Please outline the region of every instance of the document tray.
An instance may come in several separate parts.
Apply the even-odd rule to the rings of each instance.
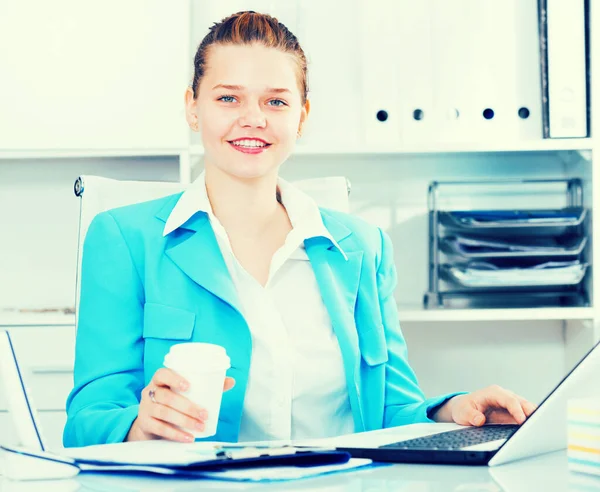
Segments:
[[[518,238],[521,240],[500,240],[492,238],[457,236],[449,236],[440,238],[440,248],[444,253],[469,260],[474,259],[499,258],[558,258],[579,256],[583,251],[587,243],[587,237],[571,235],[554,238]]]
[[[447,231],[474,236],[480,235],[500,237],[515,236],[557,236],[564,235],[574,228],[583,224],[587,211],[584,207],[568,207],[560,210],[523,210],[489,211],[485,210],[477,211],[438,211],[440,224],[445,227]]]

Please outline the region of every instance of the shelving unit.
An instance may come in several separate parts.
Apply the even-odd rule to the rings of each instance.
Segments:
[[[371,155],[392,154],[396,155],[415,154],[477,153],[508,152],[529,152],[552,151],[568,152],[575,151],[590,151],[594,148],[593,138],[574,138],[572,139],[542,139],[535,141],[500,142],[496,141],[482,142],[437,143],[409,146],[378,145],[374,146],[362,145],[334,146],[328,147],[321,145],[315,145],[299,143],[296,147],[295,154],[312,156],[329,155]],[[191,156],[201,156],[205,153],[202,145],[191,145],[190,150]]]
[[[569,307],[551,308],[530,308],[508,309],[462,309],[430,310],[421,308],[399,305],[399,316],[401,324],[405,323],[452,322],[463,321],[467,322],[490,321],[529,321],[533,320],[538,321],[542,320],[553,321],[580,320],[594,320],[594,308],[573,308]]]
[[[356,61],[356,37],[360,29],[360,8],[346,22],[336,24],[336,38],[351,40],[346,53],[330,42],[332,26],[323,30],[325,19],[338,14],[339,4],[332,0],[320,2],[318,12],[311,12],[307,2],[277,2],[258,0],[242,2],[187,0],[178,3],[179,15],[138,0],[132,0],[125,9],[115,0],[122,29],[112,30],[110,44],[99,49],[86,33],[87,15],[74,31],[54,29],[58,47],[76,44],[80,35],[87,45],[70,54],[73,60],[94,59],[93,67],[64,63],[65,53],[35,38],[36,30],[17,37],[50,67],[55,60],[64,68],[63,81],[90,81],[86,91],[76,92],[76,102],[66,97],[69,91],[57,90],[53,107],[70,106],[61,127],[61,111],[54,111],[55,121],[45,118],[30,126],[21,126],[14,145],[0,138],[0,224],[7,240],[0,241],[0,307],[61,308],[74,304],[78,203],[72,192],[72,184],[79,174],[94,174],[121,179],[162,180],[190,183],[202,166],[203,149],[198,136],[185,126],[183,93],[192,76],[192,60],[199,40],[221,11],[237,12],[241,5],[255,11],[274,11],[298,36],[309,57],[312,108],[307,132],[282,170],[283,177],[290,180],[317,176],[346,175],[352,184],[351,212],[385,229],[393,240],[398,276],[397,300],[400,323],[408,341],[411,360],[427,395],[460,389],[470,390],[495,381],[537,401],[591,343],[600,339],[600,270],[593,268],[589,279],[590,307],[503,309],[423,309],[421,301],[427,285],[427,185],[432,179],[501,178],[583,178],[590,216],[590,255],[600,266],[600,180],[596,162],[600,144],[597,138],[559,139],[497,139],[498,134],[476,135],[471,142],[444,142],[416,140],[410,144],[383,140],[378,145],[363,137],[365,109],[353,102],[362,100],[363,80],[339,87],[339,80],[352,81],[360,79]],[[35,352],[41,342],[51,346],[55,337],[72,345],[75,335],[74,316],[54,314],[2,314],[0,309],[0,329],[8,327],[24,334],[22,343]],[[138,71],[146,76],[140,79],[134,70],[118,73],[113,64],[123,47],[140,50]],[[64,389],[67,364],[53,361],[36,365],[49,383],[58,376],[57,387]],[[29,80],[19,85],[14,79],[13,100],[33,97],[30,108],[43,107],[45,94],[33,92]],[[36,139],[37,134],[55,135],[62,126],[73,134],[68,146]],[[600,80],[600,37],[592,37],[592,80]],[[45,25],[62,25],[69,16],[59,8],[45,11]],[[64,417],[57,408],[46,408],[44,418],[57,428]],[[135,94],[143,80],[156,76],[151,93]],[[24,2],[22,18],[9,21],[13,26],[27,25],[28,9]],[[592,11],[593,32],[600,30],[600,9]],[[513,366],[532,370],[527,381],[512,370]],[[528,16],[535,0],[513,0],[515,7],[527,4]],[[13,129],[5,113],[0,113],[0,128]],[[592,136],[600,134],[600,118],[592,118]],[[600,114],[600,101],[592,98],[592,115]],[[88,133],[105,131],[110,138],[92,138]],[[0,396],[0,436],[4,407]],[[164,51],[157,40],[170,39]],[[90,97],[95,113],[85,108]],[[544,368],[530,368],[542,359]],[[119,118],[136,111],[136,118]],[[358,5],[372,0],[354,0]]]

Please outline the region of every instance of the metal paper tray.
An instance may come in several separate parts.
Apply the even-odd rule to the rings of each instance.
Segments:
[[[440,266],[440,276],[446,281],[463,288],[472,289],[479,289],[534,288],[557,288],[578,285],[584,277],[587,270],[588,264],[582,263],[577,276],[571,282],[558,282],[549,275],[543,270],[538,270],[538,281],[534,282],[521,283],[513,281],[509,279],[503,282],[498,281],[485,283],[479,282],[471,282],[460,273],[465,265],[460,265],[445,264]]]
[[[446,254],[466,259],[499,258],[546,258],[569,257],[577,256],[581,254],[587,243],[587,236],[575,236],[564,239],[564,245],[562,250],[553,252],[543,251],[525,251],[503,252],[467,252],[461,251],[453,240],[455,236],[440,237],[440,248]]]
[[[438,212],[438,217],[440,224],[444,226],[446,230],[467,235],[478,236],[484,235],[489,236],[503,237],[512,236],[530,236],[534,235],[557,236],[564,235],[574,228],[582,224],[587,214],[587,209],[580,207],[569,207],[561,210],[566,210],[575,211],[578,215],[577,219],[569,222],[561,221],[540,223],[512,222],[508,221],[504,223],[493,222],[489,223],[469,224],[464,223],[459,220],[454,211],[448,211]],[[526,213],[537,212],[534,210],[522,210]]]
[[[559,290],[527,289],[512,289],[501,291],[497,289],[483,290],[468,290],[464,291],[456,290],[440,292],[440,303],[444,308],[451,309],[529,308],[550,307],[580,307],[589,305],[585,296],[578,287],[564,287]]]

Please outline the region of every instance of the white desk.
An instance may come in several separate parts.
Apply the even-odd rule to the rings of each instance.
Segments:
[[[334,492],[498,492],[555,492],[600,490],[600,477],[568,472],[565,452],[558,452],[490,469],[486,467],[467,467],[436,465],[396,465],[291,482],[257,484],[125,476],[101,474],[84,474],[70,480],[33,482],[14,482],[0,478],[0,492],[32,492],[117,491],[121,492],[138,491],[197,491],[248,490]]]

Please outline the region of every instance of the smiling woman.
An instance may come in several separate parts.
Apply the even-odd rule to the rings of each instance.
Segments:
[[[246,178],[273,175],[290,154],[309,112],[306,57],[295,36],[274,18],[248,12],[234,15],[214,26],[199,47],[194,61],[195,71],[192,85],[186,92],[187,119],[192,129],[201,132],[205,153],[205,166],[207,177],[213,173],[215,166],[227,173]],[[261,155],[260,159],[240,159],[240,153],[253,156]]]
[[[193,82],[185,92],[186,119],[191,128],[201,133],[205,151],[205,172],[183,193],[98,214],[87,231],[83,254],[74,387],[67,403],[68,419],[63,438],[66,446],[164,438],[190,442],[194,432],[216,427],[216,434],[204,436],[217,441],[239,441],[320,438],[411,423],[437,420],[479,425],[486,421],[522,421],[532,410],[531,404],[498,386],[468,395],[450,394],[426,399],[409,364],[394,297],[397,279],[390,238],[380,229],[350,214],[320,208],[310,197],[278,177],[279,169],[292,151],[309,113],[306,59],[295,36],[275,18],[253,12],[239,12],[214,25],[197,50]],[[192,401],[190,383],[202,387],[206,379],[196,378],[193,383],[162,364],[173,344],[197,341],[219,346],[230,359],[220,412],[212,415],[205,408],[210,402]],[[219,395],[221,379],[215,386]]]

